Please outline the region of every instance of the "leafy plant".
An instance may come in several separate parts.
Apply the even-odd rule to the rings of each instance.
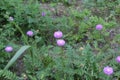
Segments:
[[[120,69],[119,63],[115,61],[116,56],[119,56],[119,29],[117,28],[119,19],[119,8],[120,0],[113,1],[115,0],[106,1],[108,0],[81,0],[83,1],[75,0],[19,0],[1,0],[0,3],[0,39],[0,53],[1,51],[0,58],[0,79],[5,80],[28,80],[26,79],[33,80],[106,80],[119,79],[119,67]],[[59,39],[64,39],[66,45],[60,46],[56,46],[56,40],[60,40],[54,38],[54,32],[61,30],[64,36]],[[105,66],[111,66],[114,72],[110,76],[106,75],[103,70]],[[14,49],[8,54],[4,48],[9,45]],[[15,70],[17,65],[21,67],[21,72]],[[26,51],[22,58],[21,55],[31,46],[30,50]],[[32,31],[32,34],[28,35],[27,32]],[[79,5],[78,1],[83,4]],[[100,25],[98,29],[96,25]],[[19,62],[13,65],[16,61]],[[18,63],[22,60],[21,64]],[[22,47],[19,49],[20,45]]]
[[[33,79],[29,77],[34,75],[35,80],[36,79],[52,79],[56,80],[63,79],[77,80],[75,79],[82,80],[86,79],[95,80],[102,80],[106,79],[107,75],[104,75],[102,71],[105,64],[109,65],[116,64],[113,61],[115,57],[115,56],[114,52],[112,53],[108,53],[109,51],[105,53],[101,49],[99,53],[96,53],[92,51],[94,50],[88,43],[88,45],[83,47],[83,50],[77,49],[79,48],[75,49],[74,48],[68,45],[65,47],[66,49],[60,47],[56,47],[50,46],[49,47],[45,46],[42,47],[38,50],[35,49],[35,53],[33,57],[32,58],[28,55],[26,55],[24,61],[25,61],[26,67],[28,70],[26,75],[28,75],[28,78]],[[97,46],[96,46],[95,50],[99,50]],[[108,61],[109,59],[109,62],[105,62]],[[112,75],[111,80],[113,77]],[[109,54],[109,56],[105,56],[108,55]],[[29,63],[29,66],[26,65],[28,65]],[[88,73],[90,72],[91,74]],[[114,57],[112,57],[113,55]],[[37,73],[34,73],[35,72]]]
[[[0,79],[5,80],[12,80],[10,79],[18,80],[19,79],[16,75],[16,74],[10,71],[6,70],[0,70]]]

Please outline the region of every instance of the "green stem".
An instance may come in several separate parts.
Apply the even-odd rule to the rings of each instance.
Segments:
[[[20,27],[14,22],[13,23],[15,26],[20,32],[21,33],[26,44],[29,45],[28,41],[27,40],[27,39],[24,34]]]
[[[108,75],[106,80],[110,80],[109,76]]]
[[[22,35],[25,42],[25,44],[29,45],[29,44],[26,37],[20,27],[14,22],[12,22],[18,30],[19,30]],[[32,59],[33,57],[32,51],[33,52],[34,51],[30,50],[29,51],[30,52]]]

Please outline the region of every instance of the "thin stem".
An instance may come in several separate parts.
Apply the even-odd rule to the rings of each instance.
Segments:
[[[20,32],[21,33],[26,44],[29,45],[29,44],[25,35],[19,26],[14,22],[12,22],[15,26]],[[32,59],[33,59],[33,53],[32,55],[33,51],[30,49],[29,51],[31,55]],[[32,60],[32,61],[33,61],[34,60]]]
[[[108,75],[106,80],[110,80],[110,77]]]
[[[12,22],[15,26],[20,32],[21,33],[26,44],[29,45],[29,44],[26,37],[25,36],[23,32],[19,26],[14,22]]]

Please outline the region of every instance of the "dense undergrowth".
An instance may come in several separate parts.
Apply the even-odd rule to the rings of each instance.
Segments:
[[[119,52],[120,36],[119,20],[120,14],[120,1],[118,0],[61,0],[0,0],[0,45],[0,80],[120,80],[120,70],[119,72],[120,65],[120,50]]]

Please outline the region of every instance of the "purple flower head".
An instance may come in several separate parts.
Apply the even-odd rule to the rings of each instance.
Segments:
[[[120,63],[120,56],[117,56],[116,59],[117,62]]]
[[[45,16],[46,15],[45,12],[41,12],[43,13],[40,15]]]
[[[104,67],[103,71],[106,75],[110,75],[113,74],[113,68],[108,66]]]
[[[101,24],[97,24],[99,25],[96,25],[96,30],[102,30],[103,26]]]
[[[65,41],[62,39],[58,39],[57,41],[57,45],[60,46],[64,46],[65,45]]]
[[[29,31],[28,30],[26,34],[31,37],[35,34],[32,33],[34,32],[30,30]]]
[[[14,19],[14,18],[10,16],[9,19],[9,21],[13,21]]]
[[[14,49],[10,46],[7,46],[5,49],[6,52],[12,52],[13,50]]]
[[[60,31],[56,31],[55,33],[54,31],[54,37],[57,38],[61,38],[63,35],[64,34]]]

